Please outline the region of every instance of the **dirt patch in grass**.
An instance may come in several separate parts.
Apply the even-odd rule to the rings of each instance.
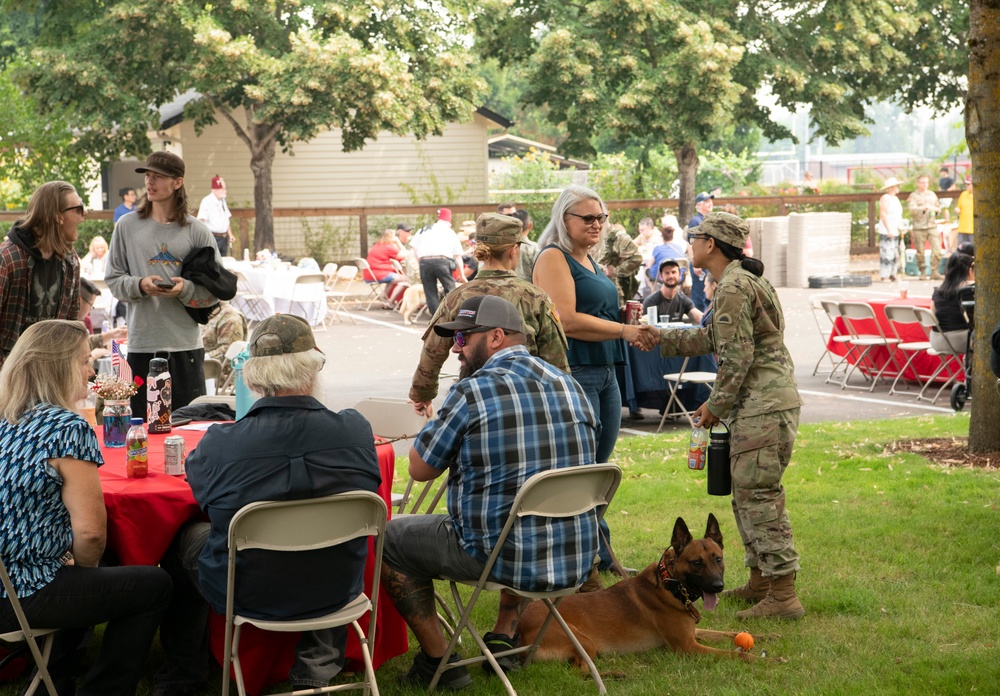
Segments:
[[[990,469],[1000,468],[1000,452],[995,452],[984,454],[973,454],[968,451],[968,437],[956,437],[952,438],[933,438],[893,441],[886,449],[890,452],[912,452],[928,459],[941,466],[958,467],[968,467]]]

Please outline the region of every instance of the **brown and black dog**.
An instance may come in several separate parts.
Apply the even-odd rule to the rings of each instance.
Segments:
[[[557,608],[590,657],[605,653],[639,653],[667,646],[676,652],[714,655],[751,661],[755,656],[745,652],[717,649],[703,645],[697,640],[731,640],[737,633],[696,629],[700,615],[693,602],[703,596],[705,610],[714,610],[724,582],[723,540],[717,519],[710,513],[704,539],[694,540],[683,518],[678,518],[674,527],[671,543],[659,560],[635,576],[600,591],[566,597]],[[570,641],[556,623],[552,621],[534,659],[543,660],[568,660],[585,671],[586,667]],[[523,645],[528,645],[534,640],[547,613],[544,602],[531,602],[518,623]]]

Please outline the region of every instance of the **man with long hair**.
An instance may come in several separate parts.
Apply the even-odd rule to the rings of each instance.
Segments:
[[[127,320],[129,339],[128,362],[134,375],[147,375],[150,360],[159,352],[167,356],[172,383],[174,409],[189,404],[195,397],[205,393],[204,352],[198,324],[184,307],[202,308],[217,304],[218,300],[207,289],[179,276],[182,262],[192,251],[208,246],[214,250],[216,263],[222,265],[215,241],[207,226],[188,214],[188,199],[184,184],[185,165],[180,157],[167,151],[153,152],[136,172],[145,174],[146,192],[136,208],[136,214],[120,218],[111,241],[110,258],[105,279],[114,297],[128,304]],[[141,386],[132,399],[133,414],[146,413],[145,386]]]
[[[39,321],[47,319],[77,319],[80,305],[79,290],[80,262],[73,245],[78,235],[78,226],[86,214],[82,200],[72,185],[63,181],[52,181],[42,185],[32,195],[25,218],[14,223],[0,247],[0,365],[5,360],[23,330]]]

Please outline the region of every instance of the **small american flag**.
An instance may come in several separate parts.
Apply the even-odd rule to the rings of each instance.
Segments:
[[[119,378],[126,382],[131,383],[133,379],[132,371],[125,358],[121,353],[120,347],[117,341],[112,340],[111,346],[112,354],[112,367]]]

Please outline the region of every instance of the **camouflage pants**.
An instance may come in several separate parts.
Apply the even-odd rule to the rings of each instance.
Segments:
[[[795,408],[767,414],[736,419],[731,424],[731,464],[733,491],[732,505],[736,522],[745,548],[745,564],[749,567],[759,567],[765,576],[782,576],[799,570],[799,557],[794,546],[792,531],[785,505],[785,494],[781,479],[790,460],[799,418],[799,409]]]

